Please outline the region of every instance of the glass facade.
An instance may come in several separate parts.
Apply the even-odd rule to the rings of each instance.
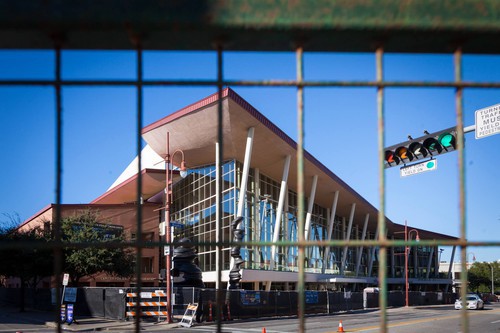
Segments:
[[[199,267],[205,272],[216,270],[216,165],[207,165],[189,170],[187,177],[174,184],[172,221],[182,224],[184,228],[174,228],[176,239],[187,237],[201,244],[198,248]],[[243,206],[243,211],[245,235],[244,241],[272,242],[275,231],[277,207],[281,184],[252,168],[249,173],[246,200]],[[236,217],[243,167],[239,161],[231,160],[224,163],[222,188],[223,198],[221,217],[222,224],[220,232],[222,242],[230,242],[232,238],[230,222]],[[344,248],[331,246],[327,251],[324,247],[314,246],[306,249],[306,271],[313,273],[341,274],[340,269]],[[345,276],[355,276],[358,267],[358,276],[369,276],[370,256],[374,255],[372,271],[376,273],[378,252],[348,246],[343,274]],[[297,194],[288,189],[279,232],[279,240],[298,241],[297,211]],[[271,262],[271,246],[243,246],[241,250],[241,256],[246,262],[242,268],[268,270]],[[329,209],[314,204],[311,214],[308,240],[328,240],[328,231]],[[298,272],[298,247],[293,246],[277,247],[275,259],[275,271]],[[335,216],[331,239],[346,239],[348,231],[348,224],[345,218]],[[417,275],[423,275],[428,257],[428,249],[420,248],[417,260],[419,269]],[[393,277],[401,276],[404,266],[404,256],[394,255]],[[230,246],[225,246],[222,251],[222,270],[230,270]],[[354,220],[349,239],[362,239],[362,228]],[[373,239],[375,234],[367,232],[366,239]],[[360,251],[362,251],[359,268],[357,262]],[[402,251],[395,249],[395,253]]]

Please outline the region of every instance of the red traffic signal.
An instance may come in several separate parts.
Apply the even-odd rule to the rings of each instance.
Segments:
[[[410,162],[420,160],[449,152],[456,149],[456,126],[448,129],[437,132],[391,146],[384,149],[384,162],[385,168],[388,168],[399,165],[404,165]]]

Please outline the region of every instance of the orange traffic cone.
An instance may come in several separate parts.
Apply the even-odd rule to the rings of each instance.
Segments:
[[[337,332],[345,332],[343,328],[342,321],[340,320]]]
[[[266,333],[266,329],[265,326],[262,330],[262,333]]]

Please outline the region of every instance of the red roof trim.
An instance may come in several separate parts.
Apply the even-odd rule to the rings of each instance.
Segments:
[[[47,205],[39,211],[24,221],[18,226],[15,228],[18,229],[20,228],[34,219],[44,213],[50,209],[51,209],[54,204],[49,204]]]
[[[199,101],[189,105],[161,119],[147,126],[142,129],[142,135],[150,131],[174,120],[184,116],[196,110],[214,103],[218,101],[219,93],[217,92]],[[229,88],[227,88],[222,91],[222,98],[227,97],[228,95]]]

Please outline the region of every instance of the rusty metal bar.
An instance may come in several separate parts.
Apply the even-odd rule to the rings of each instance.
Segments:
[[[387,239],[383,241],[379,240],[337,240],[323,241],[319,240],[289,241],[279,241],[275,242],[265,241],[241,241],[240,246],[270,246],[274,245],[283,247],[294,246],[312,247],[313,246],[326,247],[324,246],[342,247],[346,246],[353,247],[366,246],[370,247],[377,246],[391,247],[412,246],[447,246],[490,247],[500,247],[500,241],[483,241],[453,240],[432,240],[420,239],[420,241],[412,240],[407,241]],[[85,248],[90,246],[98,248],[114,248],[133,247],[137,245],[137,241],[129,241],[127,242],[122,242],[118,244],[97,242],[77,242],[63,245],[69,248]],[[13,244],[8,244],[0,243],[0,249],[10,248],[13,249],[21,249],[28,245],[32,244],[37,246],[37,248],[44,249],[48,248],[54,249],[59,246],[54,243],[45,243],[41,244],[32,242],[20,242]],[[167,244],[164,242],[148,241],[142,241],[139,243],[141,247],[162,246]],[[206,246],[216,246],[218,242],[198,242],[195,244]],[[182,244],[178,242],[173,242],[170,244],[174,246]],[[227,242],[223,245],[228,245],[232,243]]]
[[[56,299],[57,301],[61,299],[61,292],[59,287],[62,283],[61,277],[62,273],[62,244],[61,221],[62,186],[62,150],[63,146],[62,123],[63,120],[61,74],[62,61],[61,60],[61,43],[56,39],[55,52],[55,83],[56,113],[56,195],[56,204],[54,224],[54,235],[55,239],[54,256],[54,268],[56,284],[58,286],[56,289]],[[62,324],[57,310],[55,313],[58,333],[62,331]]]
[[[219,166],[217,183],[218,192],[216,193],[217,197],[217,209],[219,213],[216,218],[220,219],[215,223],[222,228],[223,226],[222,216],[223,208],[223,196],[222,192],[223,186],[224,143],[223,126],[223,115],[222,94],[224,81],[223,80],[223,49],[221,44],[216,44],[217,56],[217,89],[218,93],[217,110],[218,126],[217,130],[218,155]],[[216,290],[216,325],[218,333],[222,332],[222,308],[223,300],[221,287]],[[217,267],[217,273],[218,285],[221,286],[222,275],[221,274],[223,253],[219,253],[219,261]],[[217,250],[222,251],[223,247],[222,244],[216,243]],[[217,239],[217,243],[221,240]]]
[[[377,86],[377,108],[378,130],[379,174],[379,196],[380,206],[378,216],[378,225],[380,246],[378,276],[379,274],[379,286],[380,290],[379,297],[379,305],[381,310],[380,321],[380,328],[382,333],[387,333],[387,291],[386,269],[387,255],[387,248],[381,244],[386,240],[385,204],[385,185],[384,150],[385,143],[384,136],[384,86]],[[383,63],[383,59],[384,51],[382,47],[378,47],[376,53],[376,77],[378,82],[383,82],[383,76],[384,72]]]
[[[137,166],[137,187],[136,191],[137,211],[137,235],[136,239],[139,243],[136,244],[136,284],[138,297],[135,311],[137,314],[134,319],[134,326],[135,332],[140,332],[141,310],[140,302],[141,304],[142,272],[141,268],[142,260],[142,251],[143,247],[141,242],[143,240],[142,233],[142,162],[141,154],[142,148],[142,135],[143,101],[143,89],[142,85],[143,73],[143,57],[142,44],[139,38],[135,38],[133,41],[136,47],[137,59],[136,65],[137,77],[136,91],[137,95],[136,133],[136,152],[138,157]],[[171,308],[171,304],[167,305]]]
[[[304,172],[304,88],[300,83],[303,79],[304,68],[303,65],[303,48],[300,44],[296,50],[297,91],[297,174],[297,201],[298,215],[297,219],[298,225],[298,238],[299,242],[305,242],[305,223],[304,219],[305,215],[305,195]],[[305,332],[305,250],[304,246],[299,245],[298,250],[298,259],[299,273],[298,280],[298,304],[299,332],[301,333]],[[281,219],[281,216],[277,216],[276,219]]]
[[[32,48],[52,49],[51,34],[57,33],[65,35],[67,47],[71,49],[130,49],[128,38],[129,31],[138,31],[148,38],[144,40],[144,50],[213,50],[212,41],[224,38],[228,50],[291,51],[290,42],[294,36],[301,36],[306,50],[338,52],[374,52],[374,44],[383,40],[385,52],[415,52],[452,53],[459,43],[463,46],[463,52],[489,54],[500,53],[500,43],[491,42],[499,39],[500,29],[498,22],[499,4],[497,0],[462,0],[458,3],[453,0],[426,0],[414,1],[384,0],[369,1],[363,0],[316,0],[313,5],[308,0],[286,1],[252,0],[242,1],[208,0],[202,2],[180,1],[167,1],[75,0],[70,2],[29,0],[5,0],[0,3],[0,47],[14,49]]]
[[[500,82],[472,82],[462,81],[458,82],[450,81],[368,81],[317,81],[277,80],[258,80],[254,81],[236,80],[222,80],[223,84],[229,86],[244,86],[251,87],[255,86],[274,87],[295,87],[299,85],[305,87],[373,87],[416,88],[420,87],[435,88],[500,88]],[[156,86],[212,86],[217,85],[219,81],[215,80],[151,80],[143,79],[141,85],[149,87]],[[137,82],[133,80],[61,80],[60,84],[64,86],[138,86]],[[52,86],[57,83],[53,80],[24,80],[0,79],[0,86]]]
[[[460,240],[466,241],[466,226],[465,203],[465,176],[464,153],[463,111],[463,90],[461,87],[457,87],[455,93],[456,114],[457,128],[458,169],[459,173],[459,210],[460,232]],[[458,47],[454,54],[454,66],[455,82],[461,82],[462,78],[462,49]],[[461,247],[461,274],[460,279],[463,286],[467,286],[467,272],[466,257],[467,245]],[[461,318],[462,328],[465,333],[469,332],[469,320],[466,306],[463,306],[461,313]],[[463,287],[460,292],[464,305],[467,292],[467,288]]]

